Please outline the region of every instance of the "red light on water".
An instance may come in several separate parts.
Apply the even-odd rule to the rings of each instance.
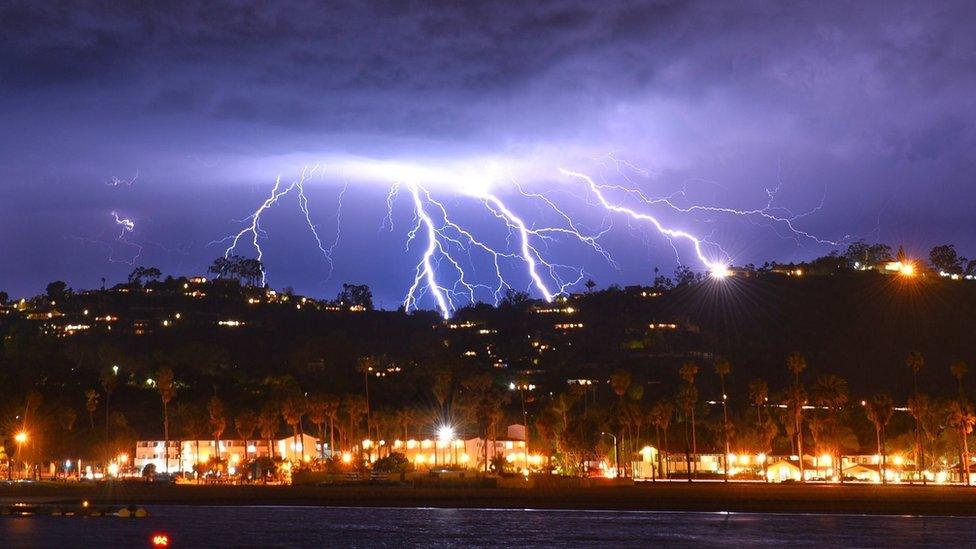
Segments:
[[[152,545],[155,547],[168,547],[170,542],[168,535],[164,534],[155,534],[152,538]]]

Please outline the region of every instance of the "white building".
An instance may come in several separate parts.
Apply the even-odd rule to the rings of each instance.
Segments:
[[[168,452],[163,451],[165,441],[138,441],[133,465],[141,471],[147,464],[154,464],[157,472],[192,472],[195,464],[208,462],[214,455],[226,461],[229,467],[234,467],[240,462],[257,457],[273,456],[291,461],[310,460],[324,453],[329,456],[328,448],[321,448],[317,438],[305,434],[298,437],[288,437],[272,441],[270,447],[267,440],[248,440],[246,448],[243,440],[226,439],[217,441],[217,449],[214,440],[169,440]],[[168,465],[165,461],[168,453]]]
[[[543,461],[539,454],[526,453],[525,429],[521,424],[514,424],[507,428],[506,436],[486,441],[479,437],[467,439],[452,438],[448,439],[394,440],[391,445],[386,441],[375,442],[368,440],[362,441],[362,449],[368,453],[371,460],[391,452],[401,453],[419,469],[430,469],[444,466],[483,470],[485,466],[486,444],[488,461],[499,455],[516,469],[522,470],[528,465],[533,467],[541,465]]]

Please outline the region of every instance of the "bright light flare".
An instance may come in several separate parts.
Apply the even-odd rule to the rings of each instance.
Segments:
[[[446,442],[454,439],[455,433],[453,428],[449,426],[446,425],[439,427],[437,432],[438,440],[442,442]]]
[[[709,273],[712,278],[717,279],[724,279],[729,277],[733,274],[731,270],[727,266],[723,265],[716,265],[711,269]]]

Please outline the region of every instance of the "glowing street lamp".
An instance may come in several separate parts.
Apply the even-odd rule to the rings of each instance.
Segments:
[[[438,443],[439,441],[443,447],[445,444],[448,449],[448,455],[450,455],[450,449],[451,445],[450,442],[454,439],[455,435],[454,429],[448,425],[443,425],[437,430]],[[447,455],[445,455],[445,463],[447,460]],[[435,454],[436,452],[436,446],[435,448]]]
[[[21,450],[24,443],[26,443],[29,437],[27,431],[21,430],[15,434],[14,439],[18,446],[17,450],[18,454]],[[12,455],[7,460],[7,479],[12,481]]]

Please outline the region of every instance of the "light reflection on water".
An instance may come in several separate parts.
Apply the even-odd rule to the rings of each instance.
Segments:
[[[213,547],[242,546],[269,547],[494,546],[517,545],[521,547],[562,546],[618,547],[660,545],[708,546],[767,546],[902,547],[976,545],[976,518],[842,515],[526,510],[237,506],[151,506],[149,519],[92,518],[36,516],[26,517],[0,517],[0,544],[4,547],[147,547],[152,534],[164,532],[171,536],[171,547]]]

